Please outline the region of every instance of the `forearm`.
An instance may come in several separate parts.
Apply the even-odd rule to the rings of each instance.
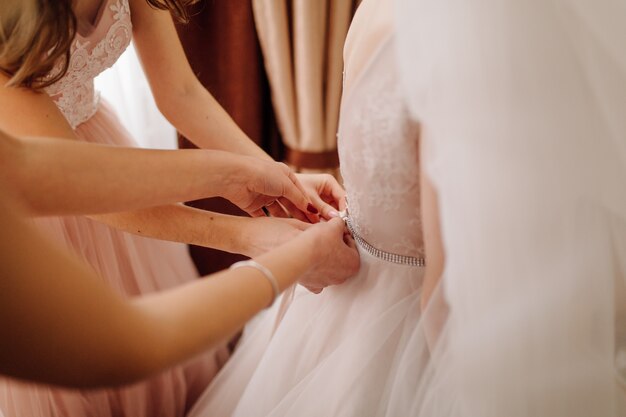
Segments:
[[[91,387],[132,382],[174,365],[216,344],[241,328],[247,320],[267,306],[273,296],[272,287],[259,271],[249,268],[226,271],[205,279],[191,282],[185,286],[131,301],[124,300],[105,286],[91,270],[61,252],[20,220],[0,199],[0,223],[3,233],[0,237],[0,318],[0,340],[11,340],[0,344],[0,373],[42,382],[79,387]],[[298,276],[305,272],[311,263],[312,239],[298,240],[269,254],[259,257],[258,261],[273,271],[282,290],[293,284]],[[31,253],[38,253],[38,262],[32,262]]]
[[[269,283],[258,270],[251,268],[240,268],[219,273],[205,279],[171,291],[135,300],[152,322],[154,340],[151,345],[162,346],[161,355],[152,366],[155,370],[200,352],[205,346],[213,346],[231,336],[256,314],[264,308],[273,297],[273,292]],[[305,272],[310,265],[311,242],[303,239],[296,239],[288,244],[255,259],[274,273],[282,291],[296,282],[296,278]]]
[[[0,374],[42,382],[82,387],[125,382],[144,373],[140,359],[142,354],[140,339],[144,338],[143,320],[130,304],[106,287],[91,269],[64,253],[23,222],[8,206],[0,195],[0,269],[1,282],[0,287],[0,339],[11,343],[0,343]],[[150,349],[142,353],[150,354]]]
[[[192,87],[170,95],[163,99],[159,107],[168,120],[184,135],[198,146],[202,148],[223,150],[266,159],[272,159],[241,130],[227,113],[204,87],[198,83]]]
[[[218,149],[246,155],[269,159],[269,156],[250,140],[198,80],[189,64],[175,29],[170,13],[152,8],[143,0],[130,0],[129,4],[133,20],[133,40],[159,110],[179,131],[201,148]]]
[[[91,214],[133,209],[221,195],[230,168],[227,166],[225,153],[201,150],[169,151],[126,148],[82,143],[70,140],[43,138],[29,138],[19,139],[3,137],[0,141],[0,177],[24,203],[34,215],[73,214]]]
[[[146,237],[207,247],[233,253],[247,253],[249,245],[246,237],[246,226],[252,219],[246,217],[226,215],[218,213],[197,209],[179,204],[171,204],[132,211],[89,216],[93,219],[123,231]]]

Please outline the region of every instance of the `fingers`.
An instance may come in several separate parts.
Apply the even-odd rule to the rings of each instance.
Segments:
[[[329,204],[324,201],[318,196],[313,195],[311,198],[313,201],[313,205],[317,208],[320,213],[321,217],[328,220],[335,217],[339,217],[339,212],[333,206]]]
[[[347,207],[347,196],[345,195],[338,200],[338,207],[340,211],[345,211]]]
[[[276,200],[265,206],[267,210],[272,217],[283,218],[289,217],[288,216],[288,214],[284,208],[283,208]]]
[[[295,205],[285,198],[280,198],[279,201],[283,207],[287,210],[292,217],[301,221],[308,223],[312,222],[307,215],[295,206]]]
[[[296,219],[284,219],[280,221],[282,221],[286,222],[292,226],[293,227],[301,231],[305,231],[314,226],[308,222],[304,222]]]
[[[356,250],[356,243],[349,231],[348,231],[344,222],[341,218],[333,218],[326,223],[326,224],[333,228],[334,228],[334,233],[341,236],[344,243],[351,249]]]
[[[354,239],[350,233],[346,232],[345,231],[343,238],[345,244],[352,249],[356,250],[356,243]]]
[[[345,190],[332,175],[327,175],[326,179],[325,194],[332,196],[332,203],[336,206],[343,210],[340,206],[341,206],[341,201],[345,200],[346,192]]]
[[[345,225],[344,221],[340,218],[336,217],[331,219],[326,223],[328,226],[333,228],[335,233],[342,236],[345,230]]]
[[[314,286],[307,285],[303,285],[306,289],[315,294],[318,294],[322,292],[323,288],[318,287]]]
[[[283,164],[286,167],[287,171],[288,180],[284,188],[284,191],[282,196],[290,201],[299,209],[303,212],[309,212],[313,214],[317,214],[314,206],[312,206],[310,201],[304,188],[297,178],[293,171]]]
[[[313,225],[310,221],[310,217],[308,217],[298,209],[288,200],[282,198],[277,201],[271,202],[263,207],[261,210],[257,210],[250,214],[254,217],[267,216],[275,218],[281,218],[286,220],[290,220],[289,223],[292,227],[302,231],[306,230]]]
[[[354,241],[346,229],[344,221],[339,218],[333,218],[328,221],[317,225],[309,226],[313,229],[316,229],[321,235],[321,245],[316,246],[319,251],[316,255],[318,262],[301,278],[300,282],[310,291],[316,293],[320,289],[332,285],[338,285],[343,283],[350,277],[358,272],[360,264],[359,255]]]
[[[323,218],[328,219],[339,216],[338,209],[340,201],[346,195],[345,191],[333,176],[329,174],[301,174],[302,179],[311,189],[309,196],[313,204]]]
[[[251,217],[264,217],[265,215],[264,211],[260,208],[261,209],[254,210],[248,213]]]
[[[333,227],[337,227],[342,234],[342,240],[345,245],[342,251],[345,254],[343,266],[350,271],[350,276],[358,272],[360,264],[360,257],[358,252],[356,243],[353,237],[347,229],[342,219],[335,218],[327,223],[332,223]]]

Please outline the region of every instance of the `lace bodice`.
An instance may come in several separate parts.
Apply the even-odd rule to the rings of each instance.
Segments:
[[[68,71],[62,79],[45,90],[52,98],[71,126],[75,128],[93,116],[97,110],[99,99],[94,87],[94,78],[106,69],[114,64],[130,43],[132,36],[132,25],[128,0],[104,0],[103,10],[91,32],[86,37],[77,34],[72,46]]]
[[[347,192],[349,212],[358,234],[369,243],[381,250],[398,254],[422,258],[424,254],[420,210],[418,139],[417,125],[409,120],[408,114],[403,102],[394,61],[394,43],[391,37],[375,51],[367,65],[352,82],[352,89],[344,95],[342,102],[338,144],[341,163],[341,172]]]

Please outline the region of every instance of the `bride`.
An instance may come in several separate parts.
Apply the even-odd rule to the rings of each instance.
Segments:
[[[346,41],[345,52],[345,79],[339,131],[339,148],[342,172],[348,196],[346,222],[358,245],[361,257],[361,267],[358,275],[346,283],[316,295],[296,289],[292,301],[288,297],[272,311],[247,328],[235,354],[192,410],[191,416],[372,416],[384,411],[377,408],[387,402],[394,376],[392,370],[420,316],[420,295],[425,263],[420,206],[418,131],[416,124],[410,121],[402,99],[402,92],[395,66],[395,43],[393,33],[392,4],[391,0],[365,0],[358,9]]]
[[[445,263],[441,277],[432,284],[425,279],[424,287],[437,288],[400,361],[386,416],[551,417],[626,416],[626,83],[626,1],[606,0],[501,1],[399,0],[396,18],[399,67],[410,112],[420,122],[423,169],[437,196]],[[437,323],[438,341],[429,352],[432,361],[425,367],[419,356],[430,324]],[[442,295],[448,307],[445,323],[436,310]]]
[[[467,3],[437,0],[399,0],[395,20],[390,0],[364,0],[356,15],[345,46],[346,75],[339,133],[342,170],[348,192],[348,224],[357,239],[362,257],[361,273],[346,285],[312,296],[296,290],[295,297],[247,328],[239,351],[193,409],[192,416],[323,416],[614,417],[626,415],[626,122],[626,48],[626,3],[613,0],[498,1],[482,0]],[[422,188],[418,183],[417,129],[404,110],[403,95],[421,130]],[[428,254],[428,272],[421,267],[424,251]]]

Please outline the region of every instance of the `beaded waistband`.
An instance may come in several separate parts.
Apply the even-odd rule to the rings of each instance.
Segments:
[[[392,263],[410,266],[421,267],[425,267],[425,261],[423,258],[419,258],[387,252],[374,247],[359,235],[354,226],[351,218],[347,211],[340,213],[342,218],[357,244],[363,249],[371,255],[379,259]]]

